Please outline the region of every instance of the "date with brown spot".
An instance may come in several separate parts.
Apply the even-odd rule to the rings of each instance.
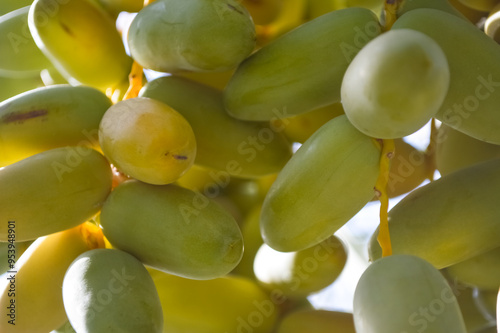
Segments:
[[[38,109],[40,110],[22,111],[16,111],[9,113],[5,115],[0,118],[0,123],[8,124],[9,123],[22,123],[27,120],[31,120],[30,119],[42,117],[48,114],[48,110],[44,109]]]

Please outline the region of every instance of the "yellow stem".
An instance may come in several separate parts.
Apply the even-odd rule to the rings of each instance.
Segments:
[[[388,211],[389,199],[387,193],[387,185],[389,178],[390,162],[394,155],[395,149],[394,141],[392,140],[377,140],[379,146],[381,151],[379,176],[375,186],[376,193],[381,203],[380,214],[380,227],[377,239],[382,249],[382,257],[390,256],[392,253],[392,247],[390,237],[388,221]]]
[[[80,225],[80,230],[81,234],[89,249],[105,248],[104,236],[100,228],[94,224],[87,222]]]
[[[384,9],[385,13],[385,25],[384,30],[386,31],[390,30],[397,18],[397,11],[402,1],[403,0],[386,0],[385,3]]]
[[[136,62],[134,61],[131,71],[129,75],[129,81],[130,85],[123,99],[124,100],[137,97],[142,87],[143,83],[143,67]]]

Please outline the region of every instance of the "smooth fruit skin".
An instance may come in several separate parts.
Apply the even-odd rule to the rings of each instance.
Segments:
[[[379,13],[383,6],[383,1],[377,0],[333,0],[336,4],[338,8],[355,7],[362,7],[367,8],[375,12],[375,13]]]
[[[476,27],[465,21],[453,15],[434,9],[417,9],[409,12],[399,18],[391,29],[411,29],[419,31],[434,39],[445,53],[450,69],[450,86],[446,97],[440,109],[436,115],[436,118],[451,127],[477,139],[496,144],[500,144],[500,114],[497,109],[500,102],[500,96],[498,92],[500,85],[500,66],[498,62],[500,55],[500,46]]]
[[[224,101],[227,112],[238,119],[256,121],[269,120],[276,117],[276,111],[286,110],[289,116],[298,115],[340,101],[340,88],[343,76],[349,64],[360,49],[372,39],[381,33],[377,17],[370,10],[362,8],[350,8],[329,13],[304,24],[257,51],[240,65],[226,87],[224,94]]]
[[[498,1],[494,0],[458,0],[464,5],[476,10],[485,12],[489,11],[494,8]]]
[[[448,91],[450,75],[446,57],[437,43],[423,33],[407,29],[389,31],[371,41],[358,53],[348,68],[343,79],[341,89],[342,105],[348,118],[355,127],[366,135],[377,138],[388,139],[400,138],[414,133],[426,124],[438,111]]]
[[[338,10],[337,5],[334,0],[308,0],[307,3],[307,17],[310,21],[311,20],[335,10]]]
[[[203,193],[204,190],[212,186],[217,185],[216,180],[213,176],[215,171],[201,166],[194,165],[181,177],[174,183],[181,187],[197,192]],[[222,186],[226,184],[226,182],[230,182],[231,177],[227,176],[223,178],[225,182],[221,182]]]
[[[0,170],[0,221],[5,221],[0,224],[0,241],[8,241],[8,221],[15,221],[15,229],[16,241],[23,241],[32,240],[45,235],[71,228],[86,221],[98,212],[110,192],[112,178],[111,169],[105,158],[97,152],[89,148],[83,147],[65,147],[51,150],[35,155],[6,167]]]
[[[341,273],[345,265],[347,258],[346,249],[340,240],[335,236],[331,236],[322,242],[310,248],[295,252],[291,252],[287,253],[275,251],[265,244],[260,247],[255,257],[254,264],[255,275],[259,284],[268,290],[280,289],[287,296],[294,298],[299,298],[306,297],[325,288],[333,283]]]
[[[4,0],[0,2],[0,15],[3,15],[11,12],[22,7],[32,5],[30,4],[34,1],[32,0]]]
[[[275,126],[284,126],[283,134],[292,142],[296,142],[303,143],[322,126],[331,119],[344,114],[344,111],[341,103],[335,103],[330,105],[302,114],[284,119],[278,119],[274,122]]]
[[[99,128],[99,141],[104,154],[111,162],[115,166],[127,175],[144,182],[157,185],[162,185],[174,182],[192,166],[195,160],[197,148],[195,136],[189,123],[182,115],[168,105],[148,98],[134,98],[117,103],[107,110],[102,119]]]
[[[448,332],[467,333],[464,323],[456,298],[448,283],[438,270],[424,260],[414,256],[404,255],[393,255],[376,261],[368,267],[361,277],[356,288],[354,296],[354,320],[357,333],[419,332],[438,333]]]
[[[475,10],[465,5],[459,0],[448,0],[450,4],[462,13],[471,23],[476,24],[484,18],[486,14],[485,12]]]
[[[276,19],[282,10],[284,6],[288,5],[288,3],[284,4],[286,2],[282,0],[266,0],[262,1],[246,0],[242,0],[241,4],[242,3],[249,12],[255,24],[263,25],[271,23]]]
[[[320,16],[332,11],[353,7],[361,7],[369,9],[375,13],[375,14],[380,15],[384,4],[384,0],[307,0],[307,16],[310,20]]]
[[[242,211],[246,215],[257,206],[261,206],[263,201],[269,190],[272,184],[277,179],[277,174],[272,175],[267,176],[257,179],[240,179],[233,177],[227,186],[223,189],[223,193],[233,200]]]
[[[284,252],[297,251],[316,245],[330,236],[358,212],[374,195],[374,187],[378,177],[380,152],[372,138],[366,136],[353,127],[344,115],[331,120],[323,126],[303,144],[279,174],[269,191],[264,202],[261,217],[261,231],[265,242],[275,250]]]
[[[11,164],[38,153],[51,149],[66,146],[74,146],[78,145],[99,148],[98,137],[98,130],[99,124],[106,110],[111,106],[111,102],[102,92],[90,87],[81,86],[75,87],[68,85],[57,85],[27,91],[0,103],[0,167]]]
[[[255,28],[247,10],[237,0],[212,0],[208,1],[190,0],[158,0],[143,8],[134,19],[129,30],[128,41],[132,57],[143,67],[163,72],[174,72],[182,70],[195,71],[224,71],[234,68],[252,52],[255,46]]]
[[[182,77],[219,90],[223,90],[229,81],[235,71],[233,70],[222,72],[189,72],[185,71],[177,73],[174,75]]]
[[[171,76],[157,79],[147,84],[140,95],[158,100],[168,105],[179,112],[191,125],[197,141],[197,151],[195,163],[199,165],[228,172],[232,176],[254,178],[279,172],[292,155],[291,145],[281,132],[286,126],[271,126],[267,123],[246,122],[232,118],[224,110],[221,92],[217,90],[180,77]]]
[[[447,0],[405,0],[400,5],[397,10],[397,16],[399,17],[408,12],[416,9],[425,8],[437,9],[456,16],[465,20],[469,20],[457,9]]]
[[[28,20],[29,28],[35,42],[40,49],[54,65],[61,74],[71,83],[89,85],[103,91],[109,88],[114,88],[127,78],[133,61],[126,53],[121,37],[116,29],[114,21],[99,5],[90,0],[69,0],[63,1],[43,0],[35,0],[30,9]]]
[[[214,201],[220,205],[230,213],[235,219],[240,226],[246,213],[238,204],[235,199],[226,193],[224,193],[224,187],[229,185],[235,179],[232,178],[226,173],[201,167],[195,165],[180,178],[174,184],[195,192],[199,192],[214,199]]]
[[[7,317],[0,322],[0,329],[2,333],[45,333],[58,328],[68,320],[64,309],[62,291],[63,279],[67,269],[76,257],[89,250],[104,245],[102,233],[98,227],[88,222],[74,228],[56,233],[37,239],[20,258],[16,257],[17,262],[12,270],[17,272],[14,280],[3,280],[0,289],[0,304],[5,310],[11,304],[11,300],[15,299],[15,325],[7,323],[11,318]],[[13,276],[7,272],[6,278]],[[8,295],[12,293],[11,287],[14,291],[15,295]],[[13,289],[10,282],[16,285]]]
[[[500,226],[498,222],[500,211],[498,200],[500,193],[500,159],[482,163],[450,174],[413,191],[389,211],[389,225],[393,254],[409,254],[421,257],[438,268],[444,268],[498,247],[498,240],[500,236]],[[369,246],[370,258],[374,260],[381,257],[381,250],[376,238],[378,233],[378,228],[371,238]]]
[[[277,330],[277,333],[302,333],[306,332],[323,333],[356,333],[352,314],[339,312],[320,310],[306,310],[293,312],[282,319]]]
[[[442,124],[438,131],[437,139],[436,162],[437,168],[441,175],[443,176],[478,163],[498,158],[500,158],[500,145],[491,144],[483,141],[478,140],[454,129],[444,124]]]
[[[29,72],[33,73],[52,66],[49,61],[38,48],[31,35],[28,26],[28,18],[29,6],[27,6],[0,17],[0,51],[0,74],[22,75],[24,73]]]
[[[36,88],[43,87],[44,84],[38,74],[25,78],[14,78],[10,77],[0,76],[0,85],[2,88],[0,91],[0,103],[7,99],[15,96],[22,93]]]
[[[473,257],[469,259],[448,267],[446,270],[450,277],[470,286],[474,286],[482,289],[495,290],[500,288],[500,248],[496,248],[492,250]]]
[[[264,25],[256,25],[257,35],[257,48],[260,48],[265,45],[268,44],[282,35],[294,29],[303,24],[306,20],[307,0],[288,0],[285,5],[274,20],[268,24]]]
[[[98,3],[109,13],[114,17],[118,17],[119,13],[125,11],[125,12],[134,13],[139,12],[143,8],[144,4],[144,0],[92,0]]]
[[[152,279],[148,272],[141,262],[131,255],[125,252],[113,249],[95,249],[84,253],[74,260],[65,275],[62,289],[64,304],[70,322],[77,332],[90,333],[134,333],[138,332],[161,333],[163,325],[163,314],[158,294]]]
[[[186,333],[244,332],[265,333],[272,333],[277,318],[279,305],[285,302],[286,298],[278,292],[274,293],[275,297],[267,295],[256,283],[248,279],[234,276],[228,276],[206,281],[199,281],[187,279],[171,275],[159,271],[149,270],[152,276],[159,294],[164,316],[164,326],[163,333]]]
[[[172,185],[156,186],[134,181],[128,181],[115,188],[104,205],[100,217],[103,232],[113,246],[133,254],[145,264],[172,274],[194,279],[210,279],[225,275],[237,265],[241,258],[243,250],[243,242],[241,233],[237,224],[233,217],[216,203],[198,193]]]

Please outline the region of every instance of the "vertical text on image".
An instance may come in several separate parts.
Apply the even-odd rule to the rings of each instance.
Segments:
[[[7,279],[9,282],[8,296],[10,299],[9,305],[7,307],[7,311],[8,323],[15,326],[16,314],[16,306],[15,302],[16,290],[16,272],[15,268],[16,258],[16,248],[15,244],[16,236],[15,232],[16,222],[14,221],[8,221],[8,240],[7,261],[9,270],[7,272]]]

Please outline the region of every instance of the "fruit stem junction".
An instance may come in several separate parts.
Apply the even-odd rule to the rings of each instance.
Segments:
[[[79,225],[81,235],[83,239],[87,245],[89,249],[105,248],[104,236],[100,228],[94,224],[87,222]]]
[[[402,0],[386,0],[385,3],[384,9],[385,19],[385,23],[384,30],[386,31],[390,30],[397,18],[397,11],[402,2]]]
[[[382,249],[382,257],[384,257],[392,255],[392,247],[390,237],[388,221],[388,213],[389,201],[387,193],[387,184],[389,179],[390,165],[391,159],[393,158],[395,151],[395,147],[394,140],[390,139],[388,140],[376,139],[377,145],[381,149],[380,166],[379,176],[375,186],[375,192],[381,203],[380,212],[380,227],[377,239]]]
[[[128,89],[124,96],[123,100],[124,100],[137,97],[143,85],[143,67],[140,65],[135,61],[134,60],[131,71],[129,75],[129,84],[130,84]]]

